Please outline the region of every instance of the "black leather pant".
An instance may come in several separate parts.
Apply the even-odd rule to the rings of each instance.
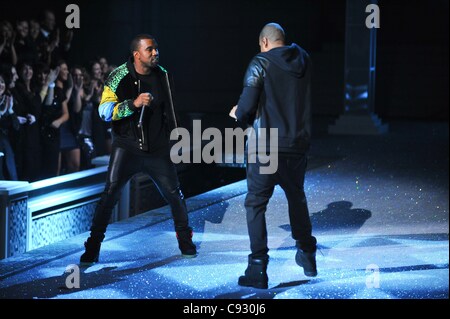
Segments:
[[[147,173],[155,184],[163,197],[170,205],[175,226],[175,231],[185,230],[188,226],[188,218],[186,206],[183,195],[180,189],[176,168],[170,158],[170,149],[168,148],[157,153],[143,156],[137,155],[119,147],[113,147],[110,159],[105,188],[96,209],[91,228],[91,237],[102,241],[114,207],[118,201],[122,190],[124,186],[133,175],[140,172]]]
[[[306,156],[296,158],[278,157],[278,170],[273,174],[260,174],[260,163],[247,163],[247,179],[248,191],[245,201],[245,205],[247,216],[247,221],[252,257],[259,258],[268,256],[267,233],[265,214],[268,203],[273,194],[275,185],[279,185],[284,191],[287,199],[292,236],[302,250],[312,252],[316,251],[316,238],[312,236],[312,226],[310,220],[304,188],[304,180],[307,160]]]

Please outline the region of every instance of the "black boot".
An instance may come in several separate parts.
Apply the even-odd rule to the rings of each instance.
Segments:
[[[301,267],[303,268],[304,272],[305,275],[309,277],[316,277],[317,275],[316,256],[316,252],[305,252],[299,248],[298,247],[295,259],[297,264]]]
[[[99,255],[101,244],[101,240],[96,240],[91,237],[90,236],[84,244],[85,248],[85,252],[81,255],[80,260],[80,265],[91,265],[98,262],[99,260]]]
[[[193,232],[191,227],[188,228],[184,230],[180,230],[176,231],[176,235],[178,242],[179,248],[181,252],[183,257],[190,258],[192,258],[197,256],[196,245],[192,242]]]
[[[268,278],[267,273],[268,257],[264,258],[257,258],[249,256],[248,259],[248,266],[245,271],[245,275],[239,277],[238,283],[240,286],[253,287],[263,289],[268,289]]]

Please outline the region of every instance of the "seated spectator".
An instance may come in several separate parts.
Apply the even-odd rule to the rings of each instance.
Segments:
[[[15,48],[17,56],[18,63],[25,61],[29,62],[32,67],[37,61],[37,49],[35,44],[30,35],[29,28],[29,24],[26,19],[22,19],[17,21],[16,26],[16,33]]]
[[[18,180],[17,172],[15,162],[15,156],[10,141],[10,135],[14,129],[16,132],[19,128],[20,124],[13,107],[14,103],[13,98],[8,92],[8,84],[11,80],[11,76],[2,70],[0,73],[0,152],[2,154],[2,166],[0,167],[2,178],[15,181]]]
[[[41,112],[41,101],[39,93],[35,90],[35,84],[33,80],[34,76],[34,71],[31,62],[19,62],[18,69],[19,78],[12,93],[17,103],[15,107],[15,113],[26,120],[21,126],[19,131],[15,135],[13,141],[13,145],[16,157],[16,161],[19,180],[34,181],[38,180],[41,169],[41,145],[38,122]]]
[[[0,22],[0,63],[8,63],[13,65],[17,65],[17,57],[15,49],[15,33],[12,24],[8,21],[5,20]]]

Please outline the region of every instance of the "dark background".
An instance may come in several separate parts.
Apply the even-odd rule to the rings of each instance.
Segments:
[[[134,34],[151,33],[158,39],[160,50],[160,63],[174,75],[177,109],[186,112],[228,114],[230,107],[236,104],[241,90],[242,80],[247,64],[253,55],[259,52],[258,36],[261,29],[267,22],[278,22],[285,28],[288,43],[295,42],[310,52],[314,65],[313,90],[314,116],[338,116],[343,110],[344,50],[345,32],[345,0],[245,0],[235,1],[187,0],[123,0],[101,1],[72,0],[68,1],[42,1],[20,5],[15,1],[3,2],[0,19],[7,19],[13,22],[19,17],[33,18],[46,7],[54,10],[59,27],[65,30],[66,6],[71,2],[79,5],[81,16],[81,29],[76,28],[68,64],[80,63],[86,66],[95,56],[104,55],[111,64],[119,65],[127,59],[129,43]],[[380,0],[378,4],[381,12],[380,28],[378,34],[375,112],[384,120],[395,119],[448,120],[449,101],[448,86],[449,59],[448,42],[448,26],[449,0],[414,1],[398,0]]]

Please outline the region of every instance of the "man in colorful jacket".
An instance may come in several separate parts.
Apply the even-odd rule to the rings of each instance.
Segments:
[[[98,111],[103,120],[112,122],[113,142],[105,188],[96,209],[91,228],[90,236],[85,243],[86,252],[80,258],[80,264],[90,264],[98,262],[101,243],[105,236],[106,229],[114,207],[118,201],[122,188],[135,173],[143,172],[149,175],[171,208],[179,248],[184,257],[193,257],[197,255],[196,247],[192,241],[192,229],[189,225],[187,211],[183,195],[181,191],[175,166],[170,157],[169,131],[177,126],[171,90],[167,71],[159,65],[159,54],[157,42],[153,36],[145,34],[139,34],[133,39],[130,46],[132,56],[128,61],[111,72],[105,84],[104,89]]]

